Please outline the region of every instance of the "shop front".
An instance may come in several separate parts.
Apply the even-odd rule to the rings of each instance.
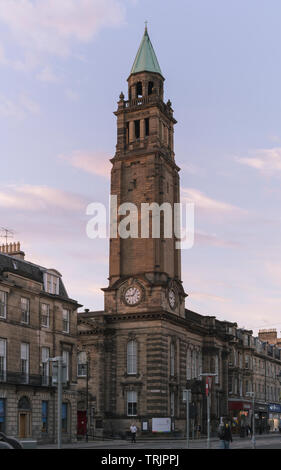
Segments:
[[[281,405],[279,404],[269,404],[268,407],[268,419],[269,431],[271,432],[275,432],[279,431],[281,415]]]
[[[255,428],[256,434],[262,434],[268,432],[268,405],[263,403],[255,403]]]
[[[247,425],[250,425],[251,419],[251,410],[252,406],[250,401],[233,401],[229,400],[228,405],[229,412],[229,416],[232,421],[232,430],[234,434],[240,434],[243,438],[246,433]]]

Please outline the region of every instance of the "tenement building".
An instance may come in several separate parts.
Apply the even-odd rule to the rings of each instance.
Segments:
[[[163,229],[162,211],[160,236],[153,238],[151,234],[151,226],[157,215],[150,217],[149,233],[141,237],[140,216],[135,236],[121,237],[118,233],[110,238],[109,284],[104,290],[104,311],[80,313],[78,317],[79,343],[79,431],[83,432],[87,407],[89,428],[97,434],[126,432],[133,420],[142,432],[172,431],[185,432],[186,420],[186,406],[183,400],[183,389],[192,388],[191,416],[193,431],[206,424],[205,373],[217,374],[213,378],[211,397],[211,417],[213,428],[217,426],[219,417],[228,413],[227,395],[228,387],[227,383],[229,344],[230,339],[228,322],[220,322],[213,317],[202,316],[185,308],[186,293],[181,278],[181,252],[176,245],[177,240],[174,234],[169,237]],[[117,207],[124,203],[133,204],[139,214],[143,203],[174,206],[180,199],[179,168],[176,163],[174,149],[174,129],[175,121],[171,101],[164,101],[164,78],[146,29],[128,80],[128,101],[121,92],[117,112],[117,141],[116,152],[111,161],[111,195],[117,197]],[[125,219],[126,212],[119,211],[111,216],[124,228],[128,223]]]
[[[52,383],[52,364],[48,359],[62,355],[65,365],[65,385],[63,391],[62,418],[62,431],[64,440],[76,440],[77,428],[77,390],[76,368],[77,354],[76,350],[77,336],[77,308],[81,305],[69,298],[63,283],[61,275],[56,269],[48,269],[26,261],[18,243],[0,246],[0,431],[19,438],[33,438],[39,441],[55,441],[57,426],[57,388]]]
[[[270,430],[277,430],[279,427],[279,420],[281,417],[281,386],[280,382],[281,364],[281,360],[280,349],[274,341],[275,335],[270,331],[267,336],[259,335],[258,339],[252,335],[252,331],[238,328],[236,323],[229,329],[232,336],[230,343],[231,350],[228,362],[228,396],[229,416],[233,419],[237,432],[243,431],[247,424],[251,425],[253,413],[255,417],[255,427],[257,431],[261,433]],[[254,392],[254,414],[253,411],[253,402],[252,395]]]

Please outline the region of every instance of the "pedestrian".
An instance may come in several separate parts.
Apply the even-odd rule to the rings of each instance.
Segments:
[[[136,443],[136,438],[137,428],[134,423],[133,423],[130,428],[131,435],[132,437],[132,441],[130,442],[135,443]]]
[[[249,424],[249,428],[250,438],[252,438],[252,428]]]
[[[232,442],[232,437],[231,428],[229,422],[225,422],[227,423],[222,423],[219,428],[218,436],[219,436],[221,443],[220,448],[223,449],[229,449],[230,445],[230,442]]]

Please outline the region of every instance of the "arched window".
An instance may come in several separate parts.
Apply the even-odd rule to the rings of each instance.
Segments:
[[[187,380],[191,380],[191,350],[189,349],[187,350],[186,359],[186,378]]]
[[[129,341],[127,345],[127,374],[133,375],[131,374],[137,374],[137,342],[134,340],[130,341]]]
[[[151,95],[153,93],[154,83],[155,82],[149,81],[148,86],[148,95]]]
[[[22,397],[21,397],[18,403],[18,409],[20,410],[31,411],[31,404],[29,398],[25,396],[24,396]]]
[[[171,343],[170,348],[170,375],[173,376],[175,375],[175,347],[174,343]]]

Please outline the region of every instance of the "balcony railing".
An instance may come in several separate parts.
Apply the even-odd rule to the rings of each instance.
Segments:
[[[130,108],[130,109],[139,107],[144,105],[151,104],[155,104],[157,103],[163,111],[172,114],[172,109],[166,104],[162,100],[159,95],[152,94],[152,95],[138,97],[134,99],[128,100],[123,102],[125,108]]]
[[[52,378],[48,376],[44,375],[27,374],[25,373],[9,371],[0,371],[0,383],[5,383],[9,384],[18,385],[24,384],[33,386],[38,387],[43,386],[52,387]]]

